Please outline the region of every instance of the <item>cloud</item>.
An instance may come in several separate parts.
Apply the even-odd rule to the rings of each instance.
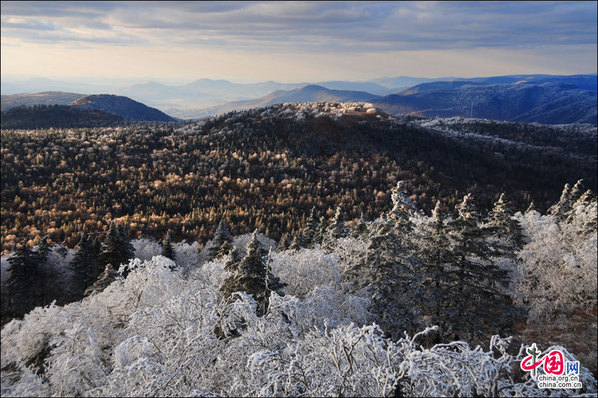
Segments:
[[[50,42],[54,38],[62,43],[69,42],[118,44],[123,42],[149,46],[173,44],[181,46],[218,46],[224,43],[232,48],[255,50],[278,50],[282,47],[299,51],[375,51],[491,47],[542,46],[554,43],[567,44],[596,44],[596,2],[484,2],[480,3],[460,2],[197,2],[2,2],[2,35],[25,42]],[[53,30],[65,34],[45,37],[24,33],[29,30]],[[127,39],[118,39],[107,33],[114,31],[121,33]],[[11,22],[11,18],[19,18],[20,23]]]

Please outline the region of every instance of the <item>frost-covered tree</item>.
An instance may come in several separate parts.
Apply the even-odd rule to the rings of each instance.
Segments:
[[[511,297],[504,291],[511,281],[508,271],[499,267],[490,256],[491,252],[487,240],[487,231],[481,227],[481,217],[474,202],[472,194],[468,194],[458,206],[458,217],[448,223],[453,255],[452,263],[444,269],[443,284],[447,287],[445,297],[444,312],[451,337],[471,341],[480,341],[493,331],[503,334],[510,333],[517,317],[518,311],[513,305]]]
[[[344,214],[340,205],[336,210],[332,223],[328,227],[325,239],[325,244],[329,245],[333,244],[337,239],[342,238],[348,236],[349,231],[345,223],[345,219]]]
[[[208,249],[208,259],[210,260],[221,256],[226,253],[221,252],[222,247],[225,243],[232,244],[233,240],[228,223],[223,219],[221,219],[218,225],[213,239],[211,245]]]
[[[118,278],[122,275],[113,267],[111,263],[108,263],[105,267],[103,272],[100,274],[95,282],[85,290],[84,295],[87,296],[97,292],[101,292],[102,291]]]
[[[351,232],[351,236],[356,237],[360,237],[364,235],[366,233],[367,229],[367,224],[365,220],[363,212],[361,212],[360,217],[357,223]]]
[[[167,232],[166,236],[162,242],[161,245],[162,249],[161,254],[166,257],[174,261],[176,261],[176,254],[172,245],[170,232]]]
[[[558,202],[549,208],[548,213],[557,217],[561,219],[565,218],[571,209],[573,204],[570,185],[567,183],[564,187]]]
[[[313,247],[316,239],[317,231],[319,224],[318,216],[317,214],[317,210],[315,206],[313,206],[310,212],[309,218],[308,218],[306,223],[302,231],[303,236],[307,247]]]
[[[391,199],[393,203],[393,207],[389,214],[391,218],[395,218],[400,220],[410,216],[416,214],[417,209],[413,203],[408,197],[405,193],[405,187],[406,185],[404,181],[398,181],[396,186],[392,188],[391,193]]]
[[[104,267],[110,263],[116,269],[122,264],[128,263],[129,259],[133,258],[134,250],[123,226],[118,226],[112,221],[105,239],[102,246],[102,250],[100,254],[100,265]],[[122,276],[126,277],[129,271],[126,268]]]
[[[315,245],[316,244],[322,244],[328,228],[328,224],[326,218],[322,215],[319,220],[319,222],[316,233],[313,240]]]
[[[509,252],[514,254],[515,251],[521,248],[523,238],[522,229],[518,221],[513,218],[513,213],[510,202],[507,199],[503,192],[494,204],[493,208],[489,213],[486,221],[485,226],[489,231],[491,235],[495,235],[508,246],[500,245],[496,248],[503,253]]]
[[[291,244],[289,245],[289,249],[292,250],[298,250],[307,246],[307,244],[303,236],[303,233],[300,229],[295,235],[292,240]]]
[[[36,251],[39,257],[39,259],[42,264],[46,262],[47,260],[50,249],[48,241],[49,238],[48,235],[44,235],[40,240],[36,248]]]
[[[449,235],[449,229],[447,223],[450,221],[446,212],[438,200],[430,218],[416,230],[416,255],[419,262],[418,273],[421,279],[422,289],[422,304],[420,309],[422,326],[428,326],[437,325],[441,326],[442,330],[446,330],[444,312],[451,291],[454,287],[453,279],[446,276],[445,269],[450,268],[452,263],[456,260]]]
[[[583,361],[591,364],[596,372],[596,341],[597,329],[595,319],[595,314],[597,303],[597,247],[596,203],[595,199],[584,205],[588,198],[579,198],[571,212],[571,216],[567,220],[549,215],[545,216],[536,212],[528,213],[519,217],[529,241],[517,255],[519,276],[517,288],[519,302],[528,309],[525,335],[538,336],[539,342],[559,341],[580,353]]]
[[[286,250],[289,248],[291,242],[289,242],[289,234],[285,232],[286,233],[283,233],[279,241],[277,247],[278,252]]]
[[[271,273],[269,262],[269,255],[266,259],[265,250],[257,238],[257,229],[253,234],[251,240],[247,246],[247,254],[235,268],[233,273],[230,277],[226,279],[220,290],[225,297],[229,297],[235,292],[243,291],[252,295],[258,304],[257,311],[258,315],[263,315],[267,312],[270,295],[271,292],[280,290],[284,285],[279,279]]]
[[[94,283],[101,272],[101,270],[98,265],[98,254],[97,249],[94,244],[94,240],[91,238],[84,231],[75,250],[73,258],[69,264],[69,268],[73,277],[71,283],[72,291],[75,297],[81,297],[87,288]]]
[[[10,295],[10,304],[11,310],[20,315],[40,304],[45,296],[44,271],[37,253],[32,251],[26,245],[18,245],[13,255],[8,260],[10,267],[10,277],[7,282]]]

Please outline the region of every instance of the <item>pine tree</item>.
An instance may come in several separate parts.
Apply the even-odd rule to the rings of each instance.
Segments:
[[[170,232],[167,232],[166,236],[162,242],[161,245],[162,248],[161,255],[170,259],[174,261],[176,261],[176,254],[172,245]]]
[[[306,247],[313,247],[315,243],[318,228],[319,224],[317,215],[317,211],[315,206],[313,206],[310,212],[310,215],[302,232]]]
[[[488,219],[485,226],[490,232],[506,242],[507,248],[503,245],[497,248],[502,254],[509,252],[514,254],[523,245],[523,234],[521,226],[517,220],[513,219],[513,213],[510,202],[506,198],[505,194],[503,192],[488,215]],[[508,246],[514,246],[516,250],[513,250],[513,247]]]
[[[367,286],[371,296],[371,303],[370,310],[376,317],[376,321],[391,338],[401,338],[403,331],[413,332],[417,329],[416,321],[419,296],[421,295],[417,286],[417,275],[414,271],[409,254],[401,247],[395,234],[390,233],[373,237],[366,252],[366,263],[370,273],[367,279]]]
[[[277,250],[280,252],[287,250],[290,244],[289,240],[289,236],[287,232],[283,233],[279,241],[277,246]]]
[[[389,214],[391,218],[399,219],[403,219],[417,213],[417,210],[413,202],[409,199],[405,193],[405,187],[406,185],[404,181],[398,181],[397,185],[391,190],[391,199],[393,203],[393,207]]]
[[[95,292],[101,292],[120,276],[118,272],[110,262],[105,267],[103,272],[99,276],[95,282],[85,290],[84,295],[88,296]]]
[[[503,334],[511,332],[517,313],[510,297],[501,291],[499,287],[508,285],[509,279],[508,272],[500,268],[492,261],[490,249],[487,243],[487,231],[481,228],[481,218],[474,203],[472,195],[468,194],[464,197],[463,201],[458,207],[459,216],[448,224],[454,258],[449,267],[445,269],[443,284],[447,287],[445,294],[445,306],[443,315],[447,321],[452,339],[467,339],[471,341],[479,342],[488,338],[484,334],[491,330]]]
[[[87,287],[91,286],[95,281],[100,273],[97,262],[98,258],[95,252],[94,241],[84,232],[76,248],[73,258],[69,264],[69,267],[73,275],[73,280],[72,285],[74,298],[77,299],[83,295]]]
[[[37,254],[24,245],[17,246],[13,256],[8,259],[10,266],[10,277],[6,283],[10,292],[10,302],[12,310],[21,315],[37,306],[42,304],[42,300],[45,295],[44,277],[42,268]]]
[[[120,249],[122,258],[126,259],[122,262],[127,262],[129,259],[134,258],[134,254],[135,250],[130,241],[130,239],[123,224],[119,224],[118,232],[120,239],[119,241],[120,245]]]
[[[208,249],[208,259],[211,260],[225,254],[220,251],[225,242],[229,244],[233,244],[233,239],[230,230],[229,226],[225,220],[221,219],[218,225],[213,239],[211,245]]]
[[[50,249],[48,242],[48,235],[44,235],[37,246],[37,250],[36,251],[39,257],[39,259],[41,263],[45,263],[47,260]]]
[[[100,254],[100,266],[105,266],[111,263],[115,270],[123,263],[127,263],[129,259],[133,258],[134,254],[134,250],[123,227],[117,227],[113,220],[112,220]],[[129,270],[125,269],[123,273],[124,278],[128,275]]]
[[[277,277],[272,274],[269,269],[269,265],[265,258],[263,247],[257,238],[257,229],[253,234],[251,240],[247,246],[247,254],[236,267],[235,272],[226,279],[220,290],[225,297],[230,297],[234,292],[243,291],[252,295],[258,304],[256,312],[260,316],[264,315],[268,310],[270,292],[279,290],[284,286]]]
[[[526,214],[526,215],[532,212],[533,211],[538,211],[536,207],[534,202],[532,200],[529,205],[524,214]]]
[[[293,238],[293,239],[289,247],[290,250],[298,250],[302,248],[306,247],[306,243],[304,239],[302,231],[301,230],[296,233],[296,234]]]
[[[348,236],[348,229],[345,224],[345,220],[343,212],[341,207],[337,207],[332,223],[328,228],[326,235],[326,241],[325,243],[329,246],[334,243],[337,239],[342,238]]]
[[[360,217],[357,223],[353,229],[351,233],[352,238],[353,237],[358,237],[362,236],[366,233],[367,229],[367,225],[364,216],[363,212],[361,212]]]
[[[232,273],[237,271],[238,269],[239,264],[242,260],[242,256],[240,252],[237,248],[238,247],[233,247],[231,251],[230,252],[230,256],[226,263],[225,262],[224,270]]]
[[[571,188],[567,182],[564,187],[558,202],[554,205],[549,208],[548,213],[551,215],[555,216],[560,219],[564,219],[572,208],[573,203],[571,193]]]
[[[325,217],[321,215],[319,222],[316,232],[314,236],[313,241],[314,245],[318,244],[320,245],[322,244],[328,228],[328,224]]]

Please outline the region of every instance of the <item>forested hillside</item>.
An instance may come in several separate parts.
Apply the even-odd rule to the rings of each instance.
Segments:
[[[55,298],[72,304],[39,307],[2,328],[2,396],[10,396],[388,396],[572,396],[596,394],[596,198],[579,183],[565,186],[558,201],[544,215],[532,209],[514,214],[508,195],[500,195],[488,213],[478,210],[474,195],[465,195],[452,210],[437,202],[429,217],[413,204],[402,180],[390,192],[389,211],[349,227],[339,206],[330,222],[320,221],[321,209],[314,208],[291,242],[285,237],[276,242],[258,232],[232,237],[227,220],[222,218],[214,235],[202,250],[197,243],[174,242],[166,235],[161,243],[149,239],[129,240],[125,228],[112,223],[104,242],[83,234],[75,251],[43,241],[31,250],[20,249],[2,258],[3,307],[30,303],[54,290]],[[545,353],[558,348],[566,361],[579,361],[580,388],[542,389],[519,367],[532,341]]]
[[[311,208],[316,205],[327,219],[331,219],[337,206],[342,206],[350,226],[357,222],[361,213],[369,220],[389,209],[389,191],[398,179],[404,180],[412,201],[429,215],[437,200],[452,209],[468,193],[472,193],[481,209],[489,210],[501,192],[507,192],[517,210],[525,210],[532,201],[541,212],[558,199],[563,185],[581,179],[588,188],[596,190],[596,127],[587,125],[549,126],[533,124],[497,122],[479,119],[427,119],[392,117],[365,103],[309,103],[274,106],[230,114],[196,123],[154,124],[88,129],[3,130],[1,179],[2,219],[1,242],[3,251],[11,250],[13,243],[25,243],[31,248],[39,237],[48,234],[50,243],[64,243],[69,247],[76,245],[78,231],[107,232],[111,220],[128,225],[134,238],[144,235],[161,237],[170,229],[174,240],[198,241],[202,246],[211,237],[221,217],[230,219],[233,234],[247,233],[257,228],[273,239],[279,239],[283,233],[296,233],[308,216]]]

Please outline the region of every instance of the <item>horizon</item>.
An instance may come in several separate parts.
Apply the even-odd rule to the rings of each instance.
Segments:
[[[99,2],[5,2],[1,4],[2,57],[0,74],[3,80],[26,75],[31,78],[129,81],[190,82],[203,78],[244,84],[271,81],[286,83],[333,81],[365,82],[381,78],[404,76],[437,79],[452,76],[461,78],[537,74],[562,75],[593,74],[597,73],[596,26],[596,2],[472,2],[303,2],[283,3],[261,2]]]

